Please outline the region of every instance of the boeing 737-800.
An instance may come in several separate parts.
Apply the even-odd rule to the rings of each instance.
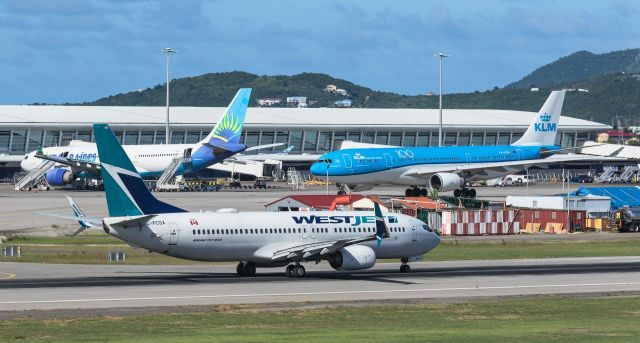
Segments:
[[[301,263],[327,261],[335,270],[358,270],[371,268],[378,258],[396,258],[402,261],[401,271],[409,272],[407,262],[421,256],[439,245],[440,239],[427,225],[415,218],[401,214],[389,214],[384,216],[376,203],[374,214],[363,212],[213,212],[189,212],[159,200],[150,193],[125,152],[119,144],[107,124],[93,124],[98,150],[101,157],[101,172],[105,188],[109,217],[99,220],[75,216],[60,216],[69,219],[100,224],[107,233],[138,247],[177,258],[202,261],[240,261],[236,269],[238,276],[253,276],[256,272],[256,267],[286,267],[286,275],[292,277],[301,277],[305,275],[305,268]]]
[[[549,156],[564,149],[555,145],[556,133],[565,95],[565,91],[553,91],[522,137],[512,145],[496,146],[408,147],[365,148],[340,150],[324,154],[311,168],[312,173],[320,177],[326,177],[352,190],[367,190],[381,184],[389,184],[414,186],[406,190],[406,196],[426,195],[426,190],[420,187],[428,184],[433,191],[453,191],[456,196],[475,196],[475,190],[465,188],[465,184],[470,181],[487,180],[524,170],[529,166],[585,160],[581,155]]]
[[[240,139],[251,92],[251,88],[244,88],[239,90],[223,115],[212,130],[203,140],[194,144],[166,144],[144,145],[130,145],[124,146],[126,153],[133,162],[137,172],[145,178],[160,176],[170,165],[176,159],[183,158],[174,175],[182,175],[196,172],[208,167],[240,152],[272,147],[280,144],[271,144],[254,147],[248,147],[240,143]],[[47,160],[57,162],[58,166],[53,168],[46,172],[45,176],[49,184],[53,186],[61,186],[72,182],[80,177],[98,178],[100,165],[98,151],[94,143],[82,142],[74,146],[44,148],[27,154],[21,164],[22,170],[29,171],[40,166]]]

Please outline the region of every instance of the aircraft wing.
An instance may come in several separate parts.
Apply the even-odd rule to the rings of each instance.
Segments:
[[[316,257],[320,257],[334,253],[338,250],[346,246],[365,242],[372,241],[377,239],[375,234],[361,237],[356,237],[345,239],[304,244],[297,245],[273,251],[271,259],[272,261],[295,260],[303,259],[308,260],[312,260]]]
[[[102,219],[100,218],[94,218],[82,217],[74,215],[68,215],[55,213],[43,212],[33,212],[36,214],[40,215],[53,217],[65,219],[76,221],[82,221],[87,222],[96,226],[102,226]]]
[[[35,157],[46,160],[53,161],[57,163],[69,166],[75,171],[84,171],[96,173],[99,173],[100,169],[100,165],[99,163],[82,160],[75,159],[71,159],[66,157],[56,156],[51,156],[40,153],[36,153]]]
[[[518,170],[522,170],[532,166],[543,166],[553,164],[572,162],[573,163],[579,162],[590,163],[617,162],[628,161],[624,158],[596,156],[579,154],[558,154],[546,158],[527,160],[497,162],[477,163],[442,164],[433,166],[425,165],[409,169],[403,174],[409,176],[422,177],[426,178],[434,174],[443,172],[470,175],[478,175],[487,174],[487,171],[510,172]]]

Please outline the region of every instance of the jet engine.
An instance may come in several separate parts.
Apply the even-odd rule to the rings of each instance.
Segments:
[[[50,170],[46,172],[45,176],[48,183],[53,186],[63,186],[71,183],[75,180],[75,176],[68,170],[60,168],[56,168]]]
[[[370,247],[362,245],[352,245],[339,249],[336,253],[329,255],[328,260],[330,266],[336,270],[344,271],[347,270],[356,270],[372,268],[376,261],[376,256],[374,251]]]
[[[351,192],[358,192],[370,190],[374,188],[376,186],[372,184],[347,184],[343,186],[347,187]]]
[[[454,173],[435,173],[429,180],[430,188],[439,192],[444,192],[453,190],[461,188],[464,184],[464,179],[458,175]]]

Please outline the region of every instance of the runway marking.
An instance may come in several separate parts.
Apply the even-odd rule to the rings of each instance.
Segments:
[[[444,288],[395,289],[385,290],[336,291],[316,292],[280,293],[267,293],[216,295],[171,296],[157,297],[140,297],[118,298],[63,299],[55,300],[38,300],[16,301],[0,301],[0,305],[19,304],[71,303],[92,302],[133,301],[172,300],[205,299],[267,297],[280,297],[330,295],[340,295],[359,294],[394,293],[425,292],[463,291],[523,289],[540,288],[565,288],[607,286],[631,286],[640,285],[640,282],[619,282],[615,283],[591,283],[535,285],[495,286],[462,287]]]
[[[3,280],[15,278],[16,275],[15,274],[0,272],[0,280]]]

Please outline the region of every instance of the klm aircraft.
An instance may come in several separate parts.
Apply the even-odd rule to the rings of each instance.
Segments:
[[[510,145],[502,146],[409,147],[396,147],[349,149],[335,151],[322,155],[317,162],[312,165],[311,172],[320,177],[327,177],[350,190],[367,190],[381,184],[388,184],[412,186],[405,191],[406,196],[427,195],[427,190],[419,187],[427,185],[436,192],[453,191],[455,196],[475,197],[476,193],[474,189],[466,189],[465,184],[470,181],[487,180],[506,175],[523,170],[530,166],[571,161],[581,158],[572,155],[548,157],[562,149],[555,145],[556,133],[565,95],[565,91],[553,91],[523,136],[516,142]],[[341,190],[338,194],[344,194],[345,190]]]
[[[243,88],[238,91],[223,115],[209,134],[200,142],[193,144],[174,144],[130,145],[124,146],[124,150],[132,161],[137,171],[144,178],[159,177],[176,158],[184,158],[174,175],[182,175],[197,172],[241,152],[262,149],[284,144],[270,144],[253,147],[249,147],[240,143],[240,139],[251,92],[251,88]],[[100,178],[100,159],[95,143],[82,143],[74,146],[54,147],[40,149],[27,154],[21,164],[22,169],[28,172],[38,167],[47,160],[57,162],[57,166],[46,172],[45,176],[49,184],[53,186],[61,186],[72,183],[75,179],[83,177],[92,178]]]
[[[212,212],[189,212],[159,200],[150,193],[125,152],[119,144],[107,124],[94,124],[97,145],[101,158],[101,173],[104,181],[109,217],[101,219],[93,219],[78,215],[81,211],[74,209],[75,216],[51,215],[101,226],[106,232],[135,246],[166,255],[184,259],[204,261],[240,261],[236,269],[238,276],[254,276],[258,267],[285,267],[286,275],[290,277],[304,277],[305,269],[302,263],[327,261],[336,270],[358,270],[371,268],[378,258],[396,258],[402,261],[401,272],[409,272],[408,262],[419,259],[439,244],[440,239],[431,229],[418,219],[401,214],[391,214],[384,216],[376,203],[374,213],[346,211],[342,212],[248,212],[240,213],[236,211]]]

